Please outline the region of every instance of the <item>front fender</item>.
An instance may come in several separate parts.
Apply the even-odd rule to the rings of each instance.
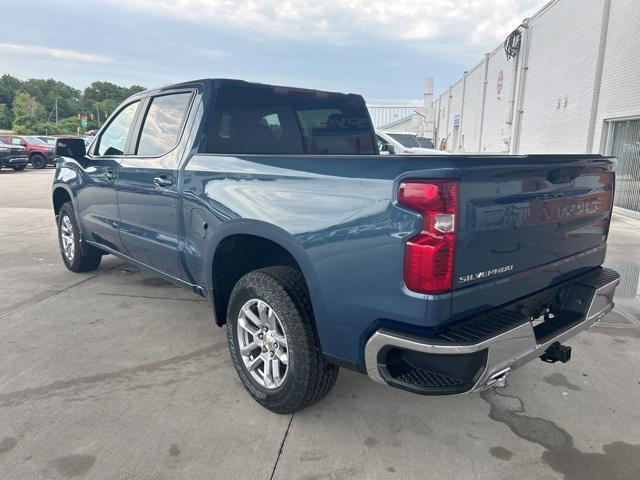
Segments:
[[[76,223],[80,226],[81,234],[82,236],[84,233],[83,228],[78,215],[79,209],[77,198],[78,185],[81,180],[81,176],[78,170],[79,166],[74,160],[65,159],[57,164],[52,186],[52,205],[55,209],[55,191],[61,189],[65,191],[71,200],[76,218]]]

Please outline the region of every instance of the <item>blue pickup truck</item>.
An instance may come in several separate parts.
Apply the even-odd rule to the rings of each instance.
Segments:
[[[260,404],[277,413],[291,413],[321,400],[334,386],[340,366],[361,372],[378,382],[423,395],[458,395],[502,384],[513,369],[537,357],[549,362],[568,361],[572,350],[560,342],[591,326],[613,308],[613,295],[620,278],[615,271],[603,267],[614,191],[614,160],[598,155],[488,155],[408,156],[379,154],[373,127],[362,96],[209,78],[143,92],[126,100],[103,127],[87,152],[83,140],[59,139],[56,149],[60,157],[51,191],[62,257],[67,268],[77,273],[97,269],[103,255],[112,254],[210,299],[215,324],[226,327],[231,358],[246,389]]]

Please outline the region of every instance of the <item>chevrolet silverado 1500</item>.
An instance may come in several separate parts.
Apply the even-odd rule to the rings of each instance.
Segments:
[[[56,149],[61,158],[56,170],[52,197],[62,258],[68,269],[77,272],[97,269],[104,254],[112,254],[210,299],[215,323],[226,326],[231,359],[246,389],[261,405],[280,413],[296,411],[322,399],[334,385],[340,366],[355,369],[384,384],[425,395],[462,394],[501,384],[511,370],[537,357],[550,362],[569,360],[571,348],[560,343],[596,322],[613,308],[613,295],[620,276],[603,266],[614,190],[613,159],[595,155],[451,156],[379,155],[373,126],[361,96],[218,79],[194,81],[140,93],[126,100],[103,127],[87,153],[82,140],[59,139]]]

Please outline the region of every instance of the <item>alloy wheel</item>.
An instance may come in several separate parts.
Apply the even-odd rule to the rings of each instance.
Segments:
[[[75,250],[74,235],[73,226],[70,218],[66,215],[64,215],[61,221],[60,230],[60,236],[64,254],[68,261],[72,262],[75,254]]]
[[[261,386],[267,389],[275,389],[281,386],[285,380],[289,369],[289,353],[286,332],[276,312],[265,302],[259,299],[251,299],[244,304],[239,312],[237,326],[237,335],[241,358],[247,370],[255,381]]]

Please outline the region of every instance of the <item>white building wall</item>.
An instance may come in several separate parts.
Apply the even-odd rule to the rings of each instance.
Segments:
[[[476,152],[478,148],[478,141],[480,130],[480,118],[482,106],[482,97],[484,77],[484,63],[480,63],[467,74],[465,85],[465,97],[464,106],[462,110],[460,147],[459,151],[464,152]]]
[[[449,97],[449,103],[447,115],[447,151],[451,152],[455,151],[459,151],[459,143],[461,138],[459,125],[456,129],[456,119],[461,114],[464,80],[463,78],[451,87]]]
[[[416,109],[420,109],[420,105],[377,105],[367,105],[374,127],[379,128],[383,126],[413,115]]]
[[[594,89],[598,89],[597,68],[604,10],[608,0],[554,0],[531,18],[528,34],[528,65],[524,85],[519,144],[516,153],[572,153],[599,152],[604,142],[602,136],[606,119],[640,115],[640,0],[612,0],[604,53],[604,62],[597,106],[593,148],[588,148]],[[514,72],[515,59],[507,61],[501,44],[489,56],[486,93],[480,152],[508,152],[513,138],[516,109],[511,97],[514,85],[520,83],[521,70]],[[461,96],[462,78],[457,83],[440,95],[434,105],[439,140],[451,134],[455,115],[462,113]],[[477,151],[472,140],[478,136],[481,106],[475,77],[467,79],[467,92],[460,136],[465,133],[465,152]],[[501,94],[497,93],[497,81],[501,71],[503,76]],[[481,61],[474,72],[483,70]],[[450,139],[447,149],[454,150]],[[517,61],[523,62],[522,50]]]
[[[614,0],[611,6],[599,101],[597,113],[593,149],[596,153],[604,149],[602,134],[606,125],[604,120],[627,117],[640,116],[640,2],[636,0]]]
[[[510,132],[510,103],[513,90],[515,60],[507,61],[506,57],[502,48],[497,48],[489,57],[487,77],[487,89],[485,101],[485,109],[480,152],[508,152]],[[502,71],[502,85],[498,93],[498,81]]]
[[[457,151],[464,135],[464,152],[474,152],[473,143],[479,138],[480,151],[490,153],[508,152],[520,154],[537,153],[602,153],[618,157],[617,190],[614,205],[619,213],[640,217],[640,57],[640,0],[552,0],[519,27],[522,43],[516,58],[508,61],[501,45],[489,56],[483,122],[482,103],[478,103],[477,67],[439,97],[440,123],[438,133],[441,138],[452,132],[455,116],[462,113],[459,143],[452,137],[447,146],[448,151]],[[503,79],[501,93],[496,92],[497,80],[501,71]],[[466,79],[464,106],[461,102],[461,91]]]
[[[433,140],[437,148],[440,137],[439,136],[440,121],[441,115],[440,109],[441,107],[441,95],[435,98],[434,103],[434,135]]]
[[[392,122],[380,125],[379,128],[383,130],[403,132],[410,132],[421,136],[425,136],[425,126],[423,108],[417,107],[412,110],[412,114]],[[427,134],[426,134],[427,138],[432,138]]]
[[[449,129],[448,131],[449,123],[448,125],[449,113],[449,90],[447,90],[442,94],[440,96],[438,102],[438,107],[436,110],[436,118],[438,142],[437,146],[448,137]]]
[[[562,0],[554,4],[545,13],[531,20],[528,35],[529,49],[519,149],[519,153],[585,153],[589,130],[590,115],[595,82],[603,7],[603,0]]]

